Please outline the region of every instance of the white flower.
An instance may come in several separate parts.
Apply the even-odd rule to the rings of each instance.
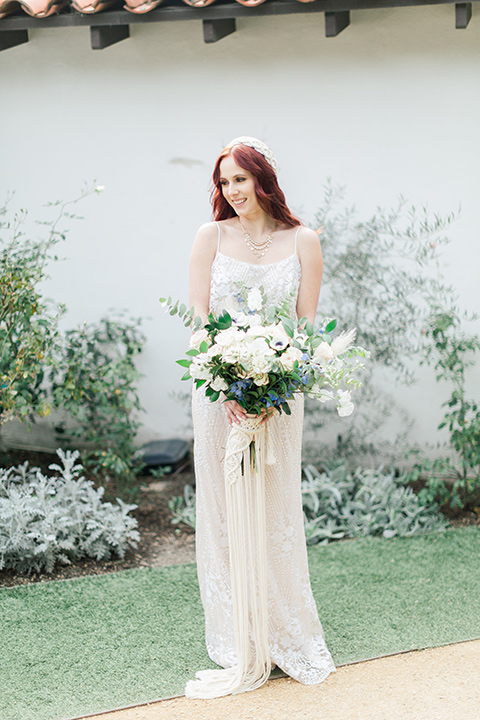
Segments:
[[[285,352],[278,358],[278,360],[282,366],[287,372],[293,370],[294,362],[300,360],[303,352],[299,349],[292,346],[289,346]]]
[[[322,360],[326,361],[330,360],[334,358],[334,353],[330,345],[326,342],[322,342],[314,351],[313,355],[315,360]]]
[[[224,348],[229,347],[236,344],[240,341],[243,334],[241,334],[237,327],[233,326],[225,330],[220,331],[215,338],[215,342],[220,348]]]
[[[189,346],[193,349],[199,349],[202,342],[206,342],[208,339],[208,331],[202,328],[198,330],[191,336]]]
[[[105,186],[101,185],[99,185],[95,187],[95,192],[99,194],[105,190]]]
[[[259,386],[267,384],[269,381],[269,377],[268,373],[260,373],[262,374],[255,375],[253,378],[255,385]]]
[[[270,347],[275,350],[280,351],[284,349],[290,344],[290,339],[282,325],[276,326],[274,331],[273,336],[270,342]]]
[[[244,325],[249,323],[250,321],[250,316],[247,316],[244,312],[240,311],[236,311],[233,313],[231,313],[232,320],[235,325],[243,326]]]
[[[259,288],[253,288],[248,292],[247,303],[248,309],[252,311],[258,311],[262,309],[262,297],[261,292]]]
[[[337,395],[338,398],[337,403],[337,412],[340,417],[344,417],[348,416],[352,413],[354,409],[354,405],[351,399],[351,393],[348,391],[337,390]]]
[[[268,335],[268,331],[266,327],[261,325],[257,325],[250,327],[246,332],[246,333],[249,338],[252,337],[265,337]],[[257,316],[253,316],[251,317],[255,317]]]
[[[192,362],[189,369],[190,376],[194,379],[200,379],[207,380],[211,377],[210,372],[208,368],[199,364]]]
[[[209,386],[215,391],[222,391],[227,390],[228,386],[224,379],[220,377],[217,376],[212,382]]]
[[[257,327],[261,326],[262,320],[260,315],[256,313],[248,316],[247,321],[251,328]]]
[[[333,340],[331,347],[332,352],[335,356],[339,355],[343,353],[352,345],[355,338],[356,333],[356,329],[352,329],[347,332],[342,332],[338,337]]]

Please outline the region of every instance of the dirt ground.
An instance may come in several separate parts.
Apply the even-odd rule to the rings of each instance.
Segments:
[[[453,645],[385,657],[361,663],[342,666],[321,685],[306,687],[288,678],[273,679],[263,687],[250,693],[211,700],[188,700],[184,697],[172,699],[89,717],[95,720],[364,720],[480,720],[480,639]]]

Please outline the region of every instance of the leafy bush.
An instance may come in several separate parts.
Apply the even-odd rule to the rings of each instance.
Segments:
[[[305,531],[308,544],[327,543],[332,540],[359,537],[370,535],[381,535],[386,538],[397,536],[406,536],[444,529],[448,524],[438,511],[438,507],[434,505],[428,507],[422,506],[412,489],[403,485],[401,479],[397,479],[392,473],[385,473],[381,470],[358,469],[352,474],[344,463],[332,469],[322,472],[310,465],[304,468],[305,478],[302,482],[302,492],[305,517]]]
[[[344,205],[344,189],[328,182],[323,202],[315,218],[315,227],[321,227],[320,238],[325,260],[325,271],[321,297],[321,311],[329,316],[337,317],[343,326],[357,327],[357,343],[371,351],[370,374],[365,375],[363,388],[357,396],[357,409],[350,422],[341,421],[341,440],[336,453],[357,461],[360,454],[371,454],[382,448],[384,456],[389,449],[392,456],[398,455],[399,442],[389,445],[381,433],[396,404],[380,385],[385,370],[398,381],[410,383],[415,380],[413,359],[423,357],[429,340],[421,333],[434,303],[447,307],[455,295],[454,289],[443,280],[438,268],[441,249],[450,242],[445,234],[455,217],[453,213],[443,218],[424,209],[419,210],[401,198],[397,206],[391,210],[380,208],[370,217],[360,218],[355,208]],[[308,420],[312,428],[338,425],[338,419],[326,408],[307,403]],[[406,413],[402,414],[402,429],[408,428]]]
[[[427,323],[426,335],[431,341],[426,358],[427,363],[434,366],[437,381],[449,382],[452,389],[450,397],[442,406],[446,411],[438,429],[447,428],[450,436],[450,446],[453,453],[452,457],[441,457],[431,461],[421,456],[409,475],[409,479],[413,481],[422,478],[425,484],[419,494],[424,502],[436,501],[453,509],[480,504],[480,401],[467,397],[465,374],[466,369],[474,364],[476,354],[480,349],[480,338],[475,335],[467,335],[461,328],[461,318],[455,308],[448,310],[437,308]]]
[[[416,534],[444,529],[447,523],[434,504],[428,507],[423,506],[411,488],[404,485],[401,478],[396,479],[392,473],[384,473],[381,468],[376,471],[357,469],[354,473],[348,472],[347,465],[343,463],[335,468],[321,472],[311,465],[304,467],[305,477],[302,481],[302,492],[307,544],[325,543],[334,540],[372,535],[382,535],[387,538]],[[196,493],[190,485],[185,485],[184,496],[177,496],[170,499],[169,506],[172,516],[172,524],[184,523],[195,528]]]
[[[108,559],[115,554],[122,558],[129,547],[135,547],[140,537],[136,529],[137,521],[128,514],[137,506],[124,504],[119,498],[116,506],[102,501],[103,488],[95,489],[90,481],[86,481],[82,475],[82,466],[76,463],[79,453],[58,451],[62,466],[54,464],[49,467],[57,473],[49,478],[43,475],[38,468],[30,468],[27,463],[16,468],[0,469],[0,569],[10,568],[19,572],[29,573],[43,571],[52,572],[56,563],[67,564],[86,556],[102,560]]]
[[[58,228],[58,224],[67,214],[65,209],[68,203],[55,203],[60,208],[56,220],[43,224],[48,227],[46,239],[30,240],[21,229],[27,218],[27,212],[21,210],[8,220],[8,205],[9,199],[0,210],[0,426],[11,418],[34,419],[36,413],[46,416],[50,408],[43,385],[45,369],[54,362],[54,354],[58,337],[58,322],[65,308],[43,297],[40,287],[47,276],[47,263],[55,258],[51,251],[65,235]]]
[[[128,322],[120,318],[107,318],[61,334],[57,325],[66,308],[42,296],[42,284],[47,277],[48,264],[57,260],[55,248],[66,235],[66,230],[59,229],[65,220],[79,217],[67,211],[69,206],[94,192],[101,192],[103,187],[85,188],[79,198],[70,202],[59,201],[47,204],[58,212],[56,218],[40,223],[45,229],[43,238],[32,240],[23,229],[28,216],[27,211],[21,211],[9,219],[8,202],[0,210],[0,426],[11,418],[33,421],[40,416],[47,416],[53,407],[64,411],[75,421],[76,427],[62,437],[64,446],[77,444],[90,447],[83,457],[85,464],[101,483],[115,478],[115,490],[127,498],[136,495],[135,476],[141,466],[134,462],[134,441],[139,425],[137,414],[141,409],[136,384],[141,376],[134,364],[145,342],[138,318]]]
[[[135,363],[146,339],[139,329],[141,321],[137,319],[130,321],[106,317],[97,323],[87,324],[65,333],[52,377],[54,406],[64,409],[76,422],[76,427],[68,434],[90,448],[82,454],[83,461],[90,471],[97,475],[100,482],[116,477],[116,491],[131,496],[136,491],[135,476],[142,467],[134,463],[135,439],[139,426],[138,413],[142,410],[136,385],[141,377]]]

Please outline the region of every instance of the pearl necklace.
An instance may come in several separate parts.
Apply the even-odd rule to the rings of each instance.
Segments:
[[[258,257],[263,257],[266,253],[270,247],[272,242],[274,233],[276,228],[268,235],[263,242],[256,242],[251,236],[240,221],[239,222],[243,232],[245,241],[250,250]]]

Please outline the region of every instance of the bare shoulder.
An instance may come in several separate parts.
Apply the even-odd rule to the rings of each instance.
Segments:
[[[199,240],[203,243],[207,244],[213,240],[217,240],[218,232],[217,224],[214,222],[207,222],[200,226],[196,234],[195,240]]]
[[[319,238],[315,231],[305,226],[301,226],[298,232],[297,245],[299,255],[306,255],[311,256],[317,254],[321,256],[321,248]]]
[[[208,222],[200,226],[196,234],[193,245],[192,252],[196,257],[201,256],[214,256],[217,247],[218,237],[218,229],[215,222]]]

